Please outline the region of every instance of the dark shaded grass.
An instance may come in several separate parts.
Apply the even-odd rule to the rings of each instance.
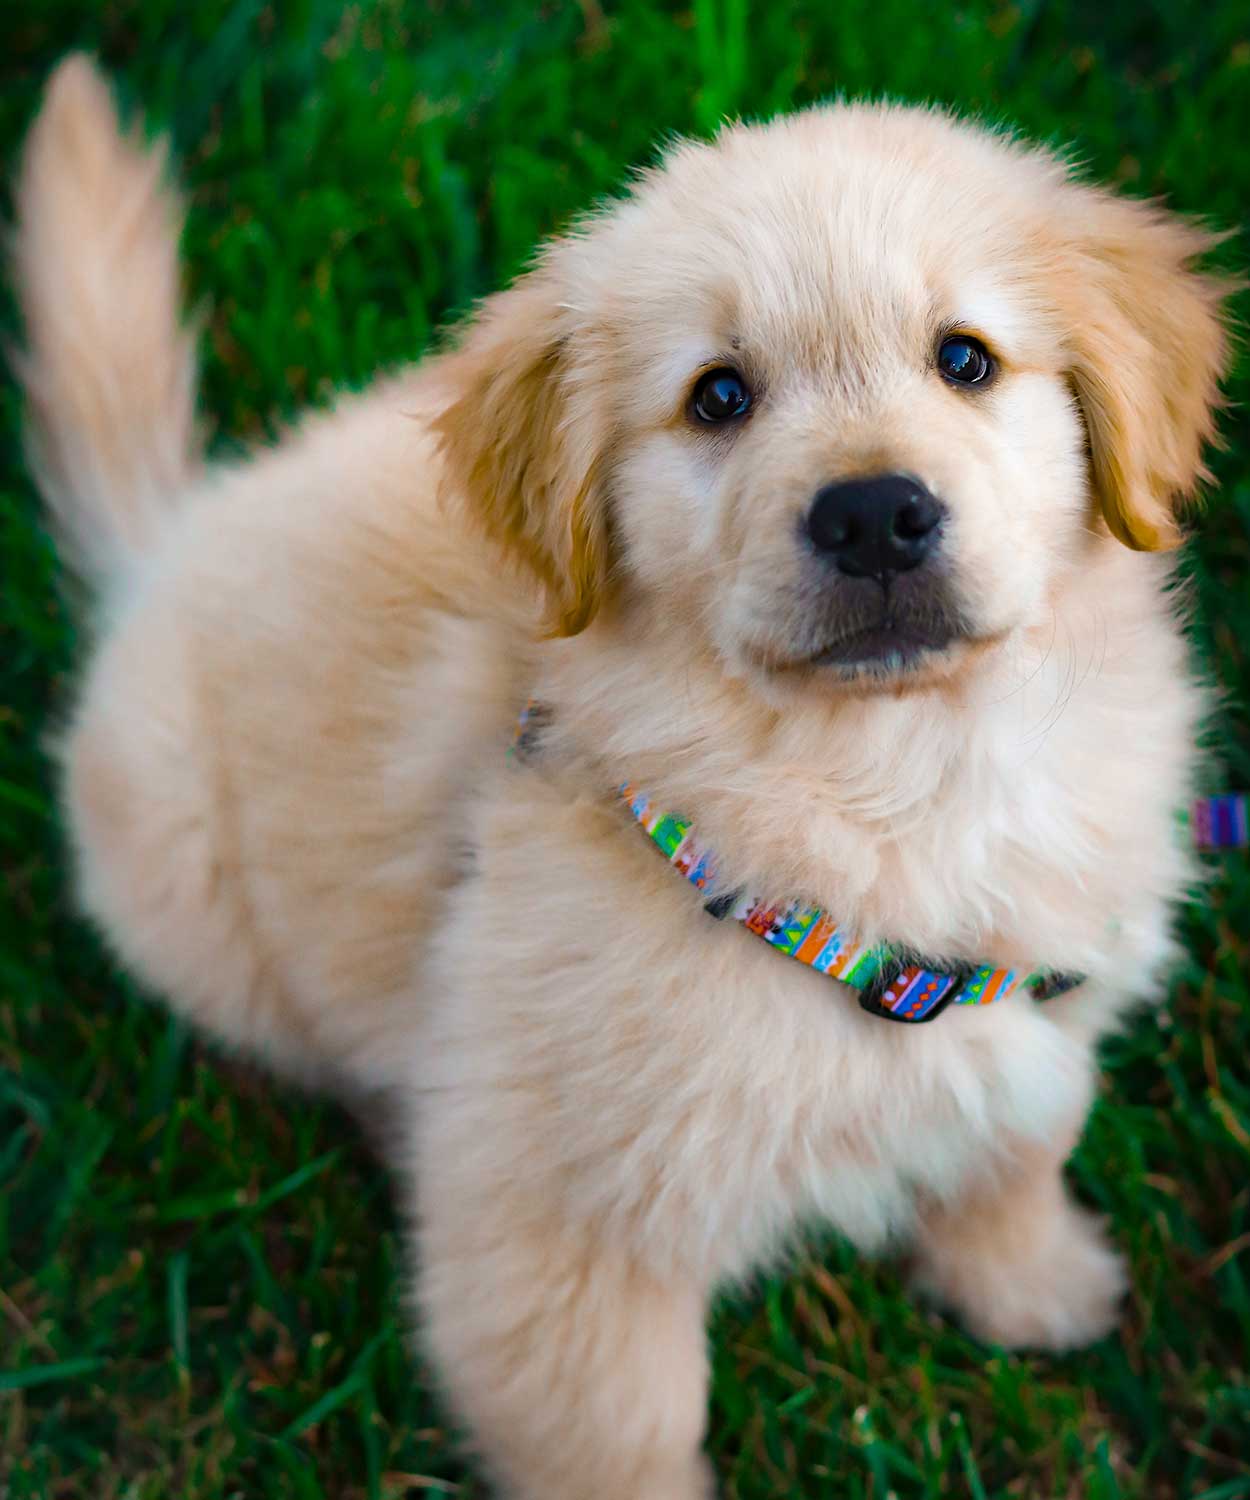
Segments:
[[[0,15],[0,153],[6,173],[48,67],[70,45],[94,48],[174,137],[193,199],[187,247],[192,294],[209,305],[205,402],[219,449],[265,434],[309,400],[421,351],[437,324],[517,270],[536,240],[644,162],[665,131],[707,131],[724,112],[766,113],[842,90],[944,100],[1073,145],[1098,174],[1240,227],[1250,182],[1250,18],[1235,0],[1094,7],[1068,0],[946,9],[903,0],[784,6],[749,0],[530,6],[185,0],[12,0]],[[134,993],[72,916],[43,740],[70,694],[71,628],[17,449],[17,403],[7,384],[0,403],[0,1495],[78,1500],[483,1493],[460,1461],[402,1331],[400,1255],[386,1181],[344,1118],[216,1058]],[[711,1446],[731,1497],[1234,1500],[1250,1496],[1250,1068],[1250,982],[1246,950],[1250,865],[1234,857],[1185,926],[1189,955],[1166,1010],[1106,1049],[1107,1083],[1073,1169],[1084,1196],[1110,1214],[1135,1276],[1121,1336],[1075,1359],[1026,1359],[983,1349],[906,1299],[894,1269],[862,1265],[836,1243],[716,1313]],[[1229,784],[1250,785],[1246,723],[1250,429],[1234,407],[1216,495],[1193,550],[1198,646],[1229,696],[1215,735]]]

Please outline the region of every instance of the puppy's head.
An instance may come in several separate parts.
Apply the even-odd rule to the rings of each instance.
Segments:
[[[1179,538],[1174,510],[1198,484],[1225,352],[1218,281],[1192,268],[1211,238],[1178,217],[1079,183],[1058,159],[928,111],[840,106],[723,133],[713,145],[681,145],[624,200],[550,247],[517,286],[493,299],[444,369],[451,393],[440,423],[450,479],[499,542],[538,576],[549,594],[553,632],[576,634],[608,600],[658,612],[736,672],[811,685],[879,685],[942,674],[1049,618],[1053,589],[1097,547],[1168,548]]]

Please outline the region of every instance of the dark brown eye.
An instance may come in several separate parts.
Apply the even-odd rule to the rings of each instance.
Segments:
[[[993,360],[980,341],[967,335],[956,334],[944,338],[939,347],[937,358],[938,368],[944,377],[953,382],[970,385],[984,382],[993,371]]]
[[[707,423],[721,423],[744,415],[751,405],[751,394],[742,376],[730,368],[720,368],[708,372],[699,379],[693,394],[693,410],[700,420]]]

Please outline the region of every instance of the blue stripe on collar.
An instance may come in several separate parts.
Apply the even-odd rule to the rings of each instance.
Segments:
[[[1182,814],[1182,820],[1190,828],[1196,846],[1201,849],[1242,848],[1250,846],[1250,795],[1242,793],[1199,798],[1192,803],[1187,816]]]

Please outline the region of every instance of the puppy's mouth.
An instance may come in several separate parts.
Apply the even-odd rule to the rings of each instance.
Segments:
[[[854,683],[865,687],[893,685],[911,679],[923,680],[935,672],[940,675],[961,657],[958,648],[990,644],[961,622],[940,617],[916,619],[885,614],[875,622],[838,631],[817,646],[791,655],[760,657],[760,664],[773,675],[828,673],[844,683]]]
[[[850,670],[876,669],[892,672],[905,670],[920,663],[930,653],[947,649],[955,640],[963,638],[963,633],[947,624],[898,621],[888,616],[877,624],[841,635],[809,654],[801,664],[814,667],[832,667]]]
[[[1000,639],[977,627],[950,579],[926,568],[889,580],[845,578],[831,584],[826,573],[819,576],[814,585],[790,593],[767,635],[773,639],[744,646],[755,666],[774,678],[819,679],[869,689],[917,686],[958,672],[968,656]]]

